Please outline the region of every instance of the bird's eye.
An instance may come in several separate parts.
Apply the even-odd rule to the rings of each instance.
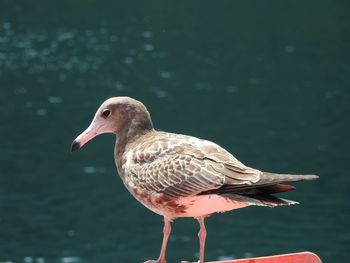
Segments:
[[[108,109],[104,109],[102,112],[102,116],[103,118],[107,118],[110,114],[110,110]]]

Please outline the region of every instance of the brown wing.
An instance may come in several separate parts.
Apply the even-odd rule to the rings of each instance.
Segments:
[[[173,197],[195,195],[207,191],[220,188],[225,185],[247,186],[257,183],[260,179],[260,171],[245,166],[225,150],[219,146],[211,142],[184,135],[157,132],[144,140],[130,149],[125,167],[125,179],[129,182],[140,188],[147,190],[165,194]]]

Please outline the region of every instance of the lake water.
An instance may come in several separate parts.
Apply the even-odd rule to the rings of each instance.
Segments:
[[[114,136],[107,135],[96,138],[75,155],[69,153],[70,143],[89,123],[100,103],[108,97],[126,95],[139,99],[148,106],[157,129],[188,134],[215,141],[230,151],[245,164],[265,171],[319,174],[321,180],[297,184],[297,190],[282,196],[299,201],[300,205],[273,209],[253,207],[213,216],[207,220],[208,236],[206,254],[207,260],[259,256],[308,250],[317,253],[326,262],[349,262],[350,234],[349,118],[350,110],[350,22],[348,1],[274,1],[270,2],[252,1],[188,1],[184,2],[152,1],[134,2],[83,0],[39,1],[18,1],[0,0],[0,136],[0,262],[27,263],[87,263],[138,262],[158,256],[162,235],[162,219],[137,203],[124,187],[116,172],[113,157]],[[182,259],[194,260],[198,254],[197,221],[190,219],[175,220],[168,250],[168,262],[178,262]]]

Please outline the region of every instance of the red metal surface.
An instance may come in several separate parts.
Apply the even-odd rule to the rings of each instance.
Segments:
[[[310,252],[303,252],[299,253],[295,253],[278,255],[254,258],[237,259],[235,260],[222,261],[208,262],[209,263],[322,263],[322,262],[319,257],[315,254]]]

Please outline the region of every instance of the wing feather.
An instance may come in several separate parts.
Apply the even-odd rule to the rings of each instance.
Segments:
[[[175,197],[178,196],[186,196],[199,194],[203,192],[219,188],[226,184],[241,185],[250,185],[256,183],[260,178],[260,171],[245,166],[224,149],[217,145],[209,141],[203,140],[188,136],[182,135],[157,132],[156,136],[149,138],[142,143],[130,148],[128,152],[128,157],[132,160],[125,162],[124,171],[127,182],[142,189],[153,191]]]

